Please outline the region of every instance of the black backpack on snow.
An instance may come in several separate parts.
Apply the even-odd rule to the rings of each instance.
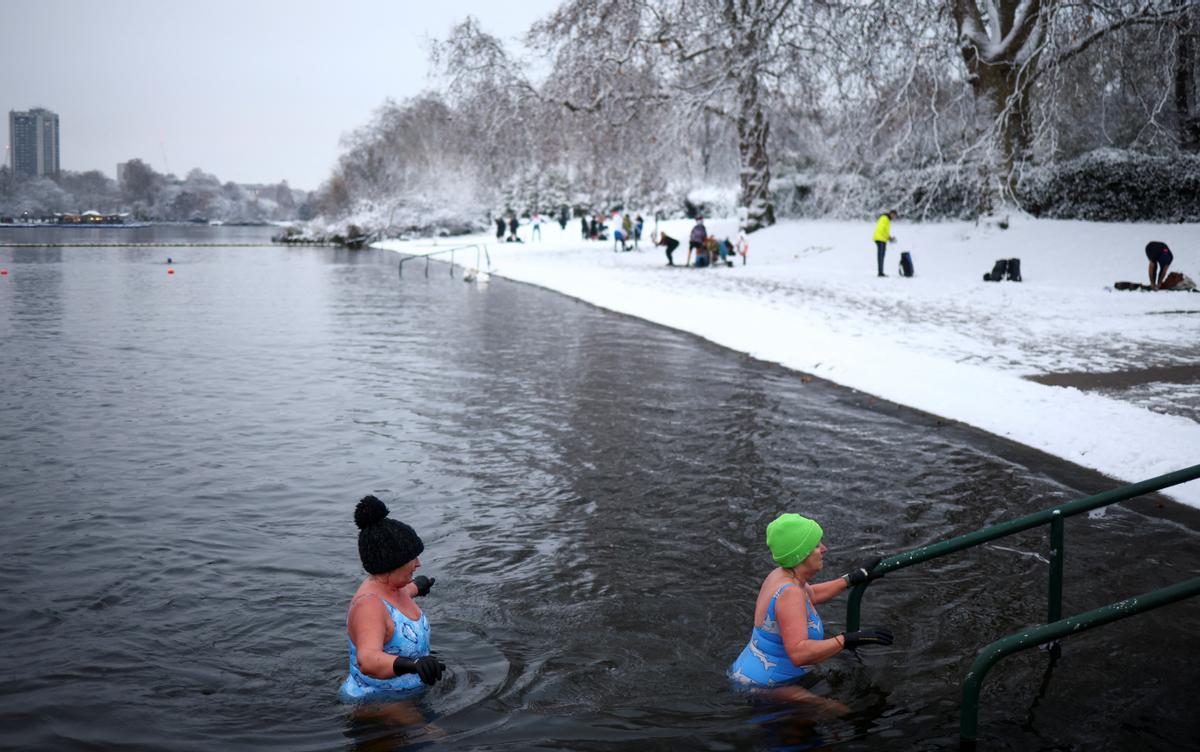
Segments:
[[[1001,281],[1007,276],[1007,280],[1018,282],[1022,281],[1020,270],[1020,258],[1014,258],[1012,259],[1000,259],[996,261],[992,271],[983,275],[983,281]]]
[[[899,270],[900,276],[906,277],[910,277],[914,276],[914,268],[912,258],[910,252],[905,251],[900,253]]]
[[[1009,281],[1019,282],[1022,281],[1020,270],[1020,258],[1013,258],[1008,260],[1007,277]]]
[[[995,262],[992,272],[983,274],[983,281],[1000,281],[1004,278],[1008,268],[1008,259],[1000,259]]]

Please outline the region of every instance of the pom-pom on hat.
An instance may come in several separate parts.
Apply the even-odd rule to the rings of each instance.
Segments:
[[[376,496],[368,495],[359,500],[354,513],[355,522],[359,529],[358,545],[362,566],[369,574],[382,574],[401,567],[419,556],[424,548],[423,542],[412,527],[400,521],[388,518],[389,510]]]
[[[785,513],[778,517],[768,525],[766,532],[766,541],[775,562],[783,568],[792,568],[804,560],[820,543],[824,531],[815,521],[794,513]]]

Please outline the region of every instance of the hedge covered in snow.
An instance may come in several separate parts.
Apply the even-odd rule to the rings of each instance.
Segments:
[[[1200,156],[1146,156],[1132,151],[1098,150],[1069,161],[1026,169],[1017,182],[1014,199],[1019,208],[1037,217],[1107,221],[1200,221]],[[933,168],[885,171],[877,175],[797,173],[772,180],[772,190],[778,216],[849,218],[868,216],[893,207],[908,218],[935,219],[974,219],[980,188],[980,173],[969,166],[941,166]]]
[[[1187,222],[1200,220],[1200,156],[1157,157],[1116,150],[1098,150],[1073,160],[1032,172],[1018,183],[1018,194],[1023,208],[1034,216],[1109,221],[1152,221]]]

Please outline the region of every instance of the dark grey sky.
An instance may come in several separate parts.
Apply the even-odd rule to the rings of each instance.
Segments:
[[[196,167],[237,182],[276,182],[286,178],[294,188],[313,189],[326,177],[339,152],[339,137],[363,124],[386,98],[402,99],[429,87],[426,38],[445,37],[452,24],[472,14],[492,33],[511,40],[558,5],[558,0],[427,0],[423,2],[374,0],[110,0],[101,3],[78,0],[25,0],[4,2],[0,12],[0,107],[7,158],[7,112],[41,106],[60,114],[62,168],[81,171],[96,168],[113,177],[116,163],[137,156],[157,169],[182,175]]]

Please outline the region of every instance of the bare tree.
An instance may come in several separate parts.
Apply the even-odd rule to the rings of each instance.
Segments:
[[[121,178],[120,188],[124,199],[131,204],[140,204],[145,208],[152,204],[165,179],[151,167],[140,159],[130,159],[125,165]]]
[[[1109,3],[1091,1],[1069,3],[1064,0],[953,0],[959,50],[965,64],[976,105],[976,128],[991,156],[980,161],[981,167],[1000,182],[984,179],[985,191],[981,199],[980,211],[987,212],[996,192],[1011,196],[1015,165],[1027,159],[1033,139],[1031,100],[1034,84],[1112,33],[1136,24],[1162,24],[1176,19],[1182,11],[1176,0],[1145,0]]]
[[[775,213],[769,190],[771,174],[770,143],[770,103],[783,81],[790,79],[785,52],[805,33],[804,0],[569,0],[547,19],[536,25],[527,38],[548,53],[559,70],[570,71],[574,89],[547,91],[572,112],[617,113],[644,105],[667,109],[692,132],[688,136],[711,135],[710,115],[725,120],[736,141],[743,224],[749,231],[775,223]],[[702,139],[698,153],[707,157],[711,153]]]

